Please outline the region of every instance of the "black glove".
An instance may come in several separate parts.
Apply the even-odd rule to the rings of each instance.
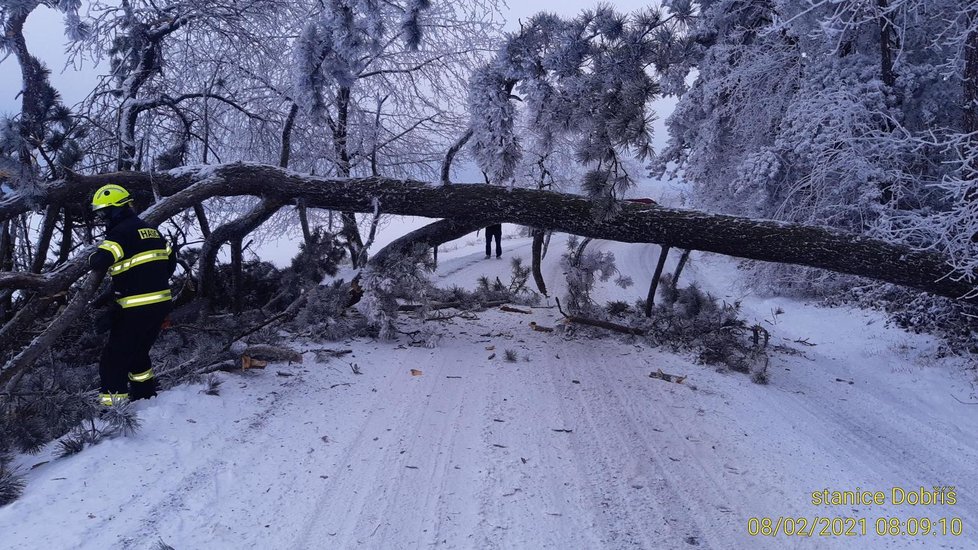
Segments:
[[[96,309],[102,308],[110,303],[114,297],[114,293],[110,287],[100,294],[91,301],[91,306]]]

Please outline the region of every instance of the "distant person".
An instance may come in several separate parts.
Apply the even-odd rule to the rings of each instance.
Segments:
[[[491,243],[493,238],[495,238],[496,248],[496,258],[500,258],[502,253],[501,246],[502,224],[494,224],[485,228],[486,248],[486,253],[485,258],[488,259],[491,257]]]
[[[99,398],[101,404],[107,406],[126,400],[146,399],[157,395],[157,386],[149,353],[160,332],[162,323],[171,309],[171,293],[168,282],[176,264],[175,254],[156,228],[140,219],[132,207],[132,198],[127,190],[117,185],[106,185],[96,191],[90,206],[106,227],[105,238],[88,260],[91,270],[109,272],[112,280],[110,290],[95,300],[93,306],[97,308],[111,304],[112,308],[109,319],[110,336],[100,359],[99,370],[101,384]]]

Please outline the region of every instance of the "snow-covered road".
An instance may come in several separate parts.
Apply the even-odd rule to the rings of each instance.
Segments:
[[[935,341],[888,328],[879,314],[847,309],[822,309],[793,300],[759,298],[735,289],[731,260],[695,254],[687,273],[720,297],[742,300],[748,320],[765,323],[776,342],[797,350],[772,356],[769,386],[754,385],[744,374],[718,372],[680,356],[620,338],[576,339],[529,330],[528,321],[554,327],[559,322],[557,309],[539,307],[530,316],[489,310],[473,320],[456,318],[441,324],[444,336],[437,349],[362,340],[332,345],[354,352],[321,364],[308,352],[302,365],[273,365],[258,373],[224,374],[221,396],[202,395],[200,386],[182,386],[138,407],[145,427],[134,437],[109,440],[78,455],[29,468],[51,454],[18,459],[29,482],[24,497],[0,510],[0,548],[152,548],[161,540],[176,548],[610,548],[978,548],[978,419],[975,408],[952,399],[975,400],[969,375],[960,365],[934,359]],[[473,239],[441,254],[439,283],[473,286],[479,274],[506,276],[508,261],[482,260],[481,243]],[[849,536],[790,536],[749,536],[750,518],[795,518],[853,518]],[[620,267],[638,283],[623,294],[630,301],[643,296],[657,247],[595,242],[596,247],[617,252]],[[877,535],[877,518],[928,518],[937,532],[959,517],[963,534]],[[858,489],[886,492],[886,505],[814,506],[812,492]],[[891,505],[893,488],[910,491],[955,486],[955,505]],[[546,272],[553,286],[560,286],[556,259],[563,247],[562,237],[552,244]],[[530,256],[527,239],[506,239],[505,254]],[[648,378],[654,370],[689,376],[684,385]],[[503,360],[506,349],[518,353],[515,363]],[[602,297],[622,294],[609,288]]]

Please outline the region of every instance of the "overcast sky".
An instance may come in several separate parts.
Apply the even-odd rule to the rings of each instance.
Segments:
[[[97,84],[99,69],[88,66],[79,68],[66,66],[62,17],[59,13],[42,6],[34,10],[28,19],[26,27],[28,46],[33,54],[42,60],[52,72],[52,83],[62,96],[66,105],[73,105],[83,99]],[[572,16],[587,8],[594,7],[599,2],[584,0],[508,0],[507,30],[519,29],[519,19],[525,20],[537,12],[546,11],[565,16]],[[0,62],[0,113],[17,113],[21,106],[17,97],[21,87],[21,75],[16,59],[11,56]],[[654,146],[658,151],[665,142],[665,133],[661,122],[672,108],[674,101],[670,99],[657,104],[658,118],[655,128]],[[620,11],[631,12],[648,6],[652,2],[637,0],[619,0],[611,3]]]

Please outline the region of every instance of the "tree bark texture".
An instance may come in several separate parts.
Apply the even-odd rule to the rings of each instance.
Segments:
[[[223,244],[227,242],[240,241],[246,236],[270,218],[284,203],[276,199],[266,198],[245,215],[233,221],[227,223],[214,230],[206,240],[201,250],[198,270],[200,278],[199,287],[204,298],[209,298],[213,296],[216,276],[216,260],[218,252]],[[209,308],[204,306],[201,313],[206,313]],[[158,223],[155,219],[152,223]]]
[[[682,252],[672,279],[672,284],[673,288],[677,287],[679,279],[684,268],[689,258],[691,250],[687,249]]]
[[[57,205],[49,205],[46,210],[44,218],[41,226],[41,230],[36,247],[34,256],[31,267],[31,271],[35,273],[40,273],[43,269],[50,247],[60,210]]]
[[[10,360],[4,367],[0,368],[0,386],[4,386],[7,392],[12,392],[25,372],[29,369],[45,350],[49,349],[61,335],[66,330],[78,319],[88,306],[88,302],[94,295],[105,274],[98,271],[89,275],[61,314],[56,317],[43,333],[38,336],[25,348]]]
[[[239,316],[242,310],[243,280],[243,254],[242,243],[243,237],[237,236],[230,241],[231,255],[232,285],[232,313]]]
[[[416,181],[381,178],[333,179],[295,174],[267,165],[235,163],[217,166],[190,167],[152,175],[165,198],[143,213],[142,217],[154,225],[192,205],[213,196],[255,195],[287,202],[302,198],[308,206],[350,212],[373,212],[373,199],[379,199],[386,214],[460,219],[479,226],[502,222],[533,226],[593,238],[624,242],[653,243],[750,259],[807,266],[866,277],[953,298],[961,298],[974,292],[974,284],[950,277],[949,261],[944,255],[827,228],[669,208],[656,205],[622,203],[620,213],[611,219],[595,220],[590,202],[583,197],[555,192],[474,184],[435,186]],[[144,173],[114,173],[95,176],[76,176],[41,187],[41,202],[48,204],[85,200],[96,188],[107,183],[120,183],[138,194],[149,194],[150,176]],[[0,273],[0,288],[62,289],[78,278],[85,270],[64,274],[79,262],[74,259],[57,272],[41,275],[18,273]],[[15,194],[0,201],[0,220],[7,219],[30,208],[28,198]]]
[[[652,309],[657,288],[668,254],[670,250],[670,246],[666,245],[661,248],[658,260],[650,285],[645,305],[645,310],[644,312],[646,317],[651,317]]]
[[[963,84],[964,95],[963,100],[964,107],[963,112],[964,133],[975,134],[978,130],[978,28],[974,27],[975,20],[978,16],[978,10],[971,9],[968,15],[968,22],[972,29],[966,37],[965,50],[965,62]],[[962,177],[972,182],[966,191],[964,197],[965,201],[969,203],[978,200],[978,175],[968,164],[963,170]],[[978,241],[978,234],[972,236],[972,241]]]
[[[64,215],[62,231],[62,237],[59,243],[58,260],[57,258],[56,265],[60,266],[68,261],[73,247],[73,238],[74,222],[70,210],[66,208],[63,211]]]
[[[546,296],[548,295],[544,278],[542,272],[542,264],[544,239],[546,231],[539,228],[533,228],[532,233],[533,237],[531,253],[531,267],[534,280],[540,293]]]

